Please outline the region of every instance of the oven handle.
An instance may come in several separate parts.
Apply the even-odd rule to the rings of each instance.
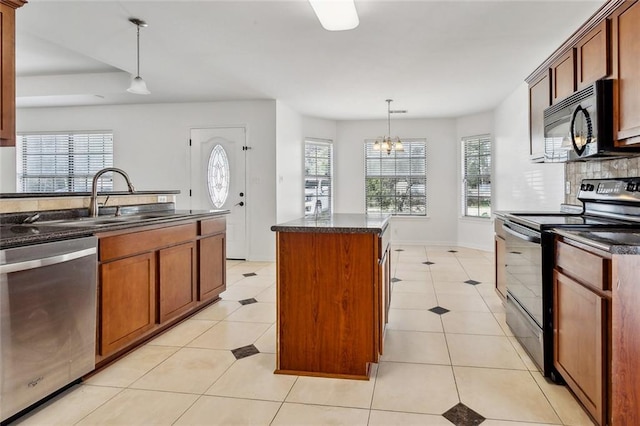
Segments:
[[[520,239],[537,244],[541,244],[541,238],[539,237],[523,234],[517,231],[506,223],[502,223],[504,224],[502,226],[504,231]]]
[[[61,263],[66,262],[94,254],[98,251],[94,247],[78,251],[45,258],[32,260],[4,265],[0,265],[0,274],[5,274],[29,270]]]

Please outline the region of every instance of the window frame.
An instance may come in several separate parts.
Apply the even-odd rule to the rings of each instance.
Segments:
[[[461,213],[462,217],[467,218],[490,219],[492,212],[492,180],[493,168],[492,163],[493,159],[492,151],[493,145],[493,141],[490,134],[480,134],[476,135],[462,137],[460,145],[461,149]],[[469,161],[469,156],[467,144],[475,143],[477,145],[475,158],[477,159],[477,173],[470,174],[467,166]],[[471,179],[478,179],[477,191],[476,194],[470,194],[467,182]],[[475,208],[467,203],[471,199],[475,199],[477,208],[476,214],[469,214],[471,208]],[[488,159],[488,166],[485,161],[484,169],[488,169],[488,173],[482,173],[482,158]],[[488,202],[488,211],[483,211],[482,203]],[[487,190],[486,185],[488,185],[488,195]]]
[[[366,214],[389,214],[399,217],[428,217],[428,193],[427,189],[428,181],[428,147],[426,138],[407,138],[402,140],[405,152],[397,154],[396,150],[388,154],[382,150],[374,150],[375,139],[366,139],[363,144],[364,150],[364,201]],[[408,160],[409,172],[403,174],[398,172],[398,160]],[[380,194],[369,195],[370,187],[375,184],[375,180],[379,180]],[[374,164],[375,160],[380,160],[379,174],[369,170],[369,163]],[[389,163],[393,162],[394,174],[385,173],[384,160]],[[422,151],[423,155],[413,155],[411,150],[415,144],[416,149]],[[404,207],[408,203],[408,211],[398,210],[398,206]],[[371,207],[375,204],[375,198],[379,198],[378,209]],[[383,207],[383,200],[387,201],[391,209]],[[401,182],[404,190],[398,193],[398,186]],[[414,165],[419,171],[412,172]]]
[[[113,131],[55,131],[21,132],[17,133],[16,144],[16,193],[43,193],[56,192],[65,193],[90,192],[93,177],[98,170],[107,167],[113,167]],[[113,191],[113,178],[112,173],[105,173],[99,181],[98,186],[99,191]]]
[[[334,196],[334,156],[333,141],[329,139],[323,139],[306,137],[303,143],[303,153],[302,157],[304,174],[303,175],[303,209],[305,217],[313,216],[318,214],[329,215],[333,214]],[[316,172],[318,172],[317,159],[322,158],[328,160],[328,174],[307,174],[307,158],[316,158]],[[311,157],[307,156],[307,147],[311,145],[328,148],[328,158],[315,156]],[[312,187],[307,184],[313,180],[316,182],[314,195]],[[317,202],[320,202],[321,207],[320,211],[316,211]],[[323,191],[325,180],[328,181],[326,192]],[[323,201],[326,197],[327,209],[324,208]],[[315,197],[315,203],[312,201]]]

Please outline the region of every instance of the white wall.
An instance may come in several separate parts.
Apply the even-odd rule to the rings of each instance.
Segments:
[[[304,216],[303,195],[304,191],[303,187],[304,173],[302,160],[303,156],[303,143],[302,116],[278,100],[276,106],[276,127],[277,131],[276,138],[276,162],[277,180],[276,191],[277,195],[276,212],[276,222],[280,223],[299,218]]]
[[[53,108],[17,109],[17,128],[19,132],[31,131],[112,130],[114,134],[114,165],[127,171],[137,189],[146,190],[179,189],[181,193],[177,198],[177,208],[190,209],[189,191],[190,183],[190,156],[188,142],[191,128],[231,126],[245,126],[247,130],[247,145],[253,148],[247,152],[247,205],[248,259],[253,260],[273,260],[275,256],[274,238],[270,228],[276,221],[276,101],[236,101],[226,102],[170,104],[154,104]]]
[[[564,199],[563,189],[564,175],[564,163],[530,163],[529,157],[528,104],[528,89],[526,83],[523,83],[496,108],[494,116],[494,144],[493,211],[513,211],[518,210],[541,211],[557,211]]]
[[[484,134],[491,134],[493,137],[493,112],[487,112],[458,118],[456,122],[457,132],[457,161],[459,197],[458,198],[458,214],[457,227],[458,245],[485,250],[493,250],[494,239],[493,234],[493,224],[490,219],[465,217],[462,214],[463,209],[462,192],[462,177],[463,173],[462,166],[461,139],[465,137]],[[495,187],[495,179],[491,179]]]
[[[16,167],[15,163],[16,159],[16,151],[15,147],[0,147],[0,193],[11,193],[16,192]]]
[[[427,138],[427,217],[393,217],[392,222],[392,242],[397,243],[427,243],[437,245],[455,245],[457,240],[457,230],[456,221],[451,219],[457,217],[457,199],[458,195],[456,161],[456,121],[452,119],[393,119],[392,124],[392,133],[403,138]],[[335,160],[334,167],[336,183],[334,208],[337,213],[365,213],[364,166],[363,140],[380,137],[387,132],[387,120],[367,120],[365,121],[342,121],[337,123],[336,143],[334,147]]]

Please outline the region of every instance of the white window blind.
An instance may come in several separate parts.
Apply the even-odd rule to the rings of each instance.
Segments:
[[[317,214],[331,214],[333,201],[333,181],[332,177],[333,163],[333,147],[331,141],[305,140],[305,155],[304,159],[305,163],[305,216]]]
[[[399,215],[425,216],[427,212],[426,185],[426,172],[427,168],[426,145],[426,139],[403,139],[404,152],[393,151],[389,154],[384,150],[374,150],[374,140],[366,140],[364,145],[365,153],[365,185],[366,213],[387,213]]]
[[[462,203],[464,216],[481,217],[490,218],[491,214],[491,140],[490,135],[481,135],[477,136],[466,137],[462,139],[463,169],[463,189],[462,187],[463,198]]]
[[[113,134],[106,132],[53,132],[49,133],[26,133],[17,135],[17,192],[90,192],[92,176],[102,168],[113,166]],[[108,172],[99,180],[98,191],[108,191],[113,189],[113,177]]]

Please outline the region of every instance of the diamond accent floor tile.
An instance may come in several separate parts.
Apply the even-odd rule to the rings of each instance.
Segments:
[[[390,281],[393,283],[402,281],[401,279],[397,278],[394,277],[393,279],[392,277]]]
[[[246,346],[234,349],[231,351],[236,358],[237,360],[244,358],[260,353],[260,351],[252,344]]]
[[[440,306],[437,306],[430,309],[428,310],[439,315],[442,315],[448,312],[449,312],[449,310]]]
[[[472,285],[477,285],[482,283],[480,282],[475,280],[469,279],[471,280],[464,281],[464,283]]]
[[[519,254],[517,255],[522,254],[521,252],[517,251],[512,251],[509,253],[514,254]]]
[[[483,416],[468,407],[462,403],[459,403],[453,407],[444,413],[443,412],[443,417],[444,417],[455,425],[458,426],[470,426],[479,425],[486,420]]]
[[[398,252],[402,252],[405,250],[403,249],[397,249],[394,251]]]
[[[436,263],[428,261],[427,261],[425,262],[421,262],[426,265],[432,265]]]
[[[448,252],[452,253],[456,253],[459,251],[455,250],[448,250]]]
[[[253,272],[249,273],[247,273],[241,274],[245,277],[249,277],[256,276],[257,274]]]
[[[257,300],[254,298],[250,298],[246,299],[240,300],[237,302],[243,305],[247,305],[255,303],[257,303]]]

